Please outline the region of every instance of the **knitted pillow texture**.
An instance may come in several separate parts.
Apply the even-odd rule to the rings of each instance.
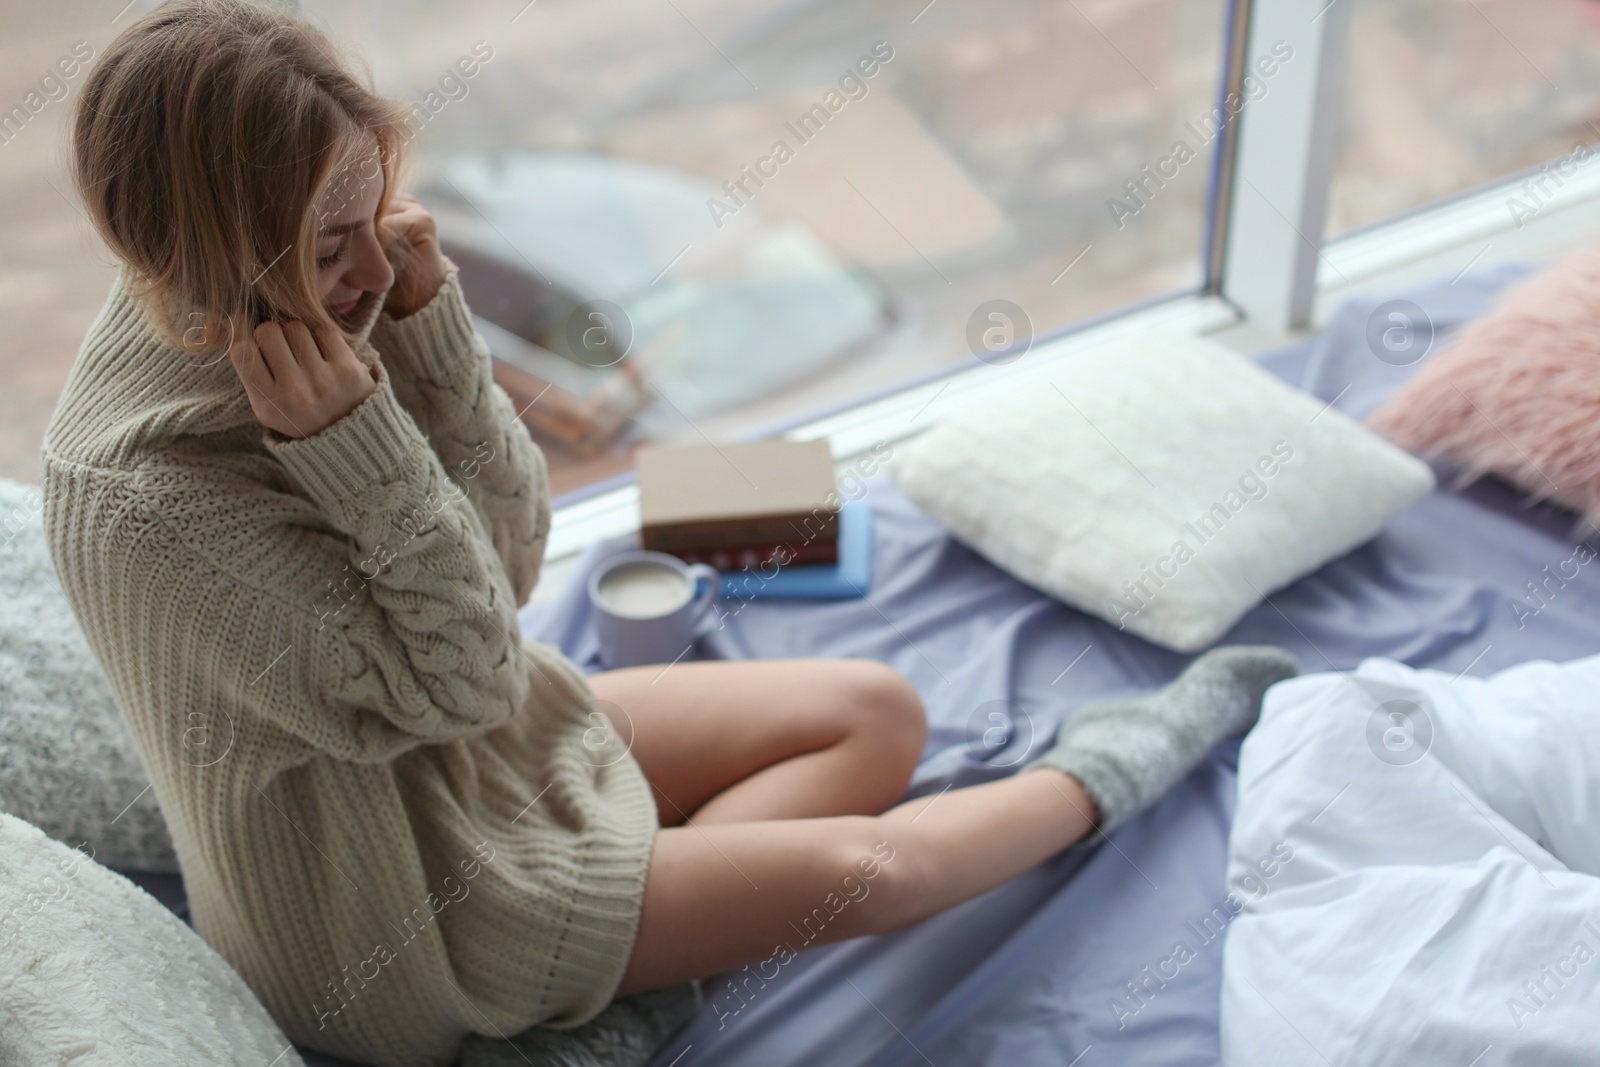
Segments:
[[[290,1067],[304,1063],[243,980],[208,944],[154,898],[80,851],[51,839],[21,819],[0,812],[0,1063],[16,1067],[55,1067],[69,1062],[82,1067],[119,1067],[124,1064],[241,1064]]]
[[[1462,328],[1453,344],[1424,364],[1413,378],[1368,418],[1368,425],[1413,453],[1458,467],[1462,484],[1485,474],[1496,475],[1540,499],[1552,500],[1579,512],[1590,524],[1600,522],[1600,248],[1570,254],[1539,273],[1505,290],[1492,312]]]
[[[1263,597],[1374,536],[1393,515],[1431,491],[1431,469],[1324,403],[1293,389],[1231,350],[1197,338],[1151,330],[1073,357],[991,401],[955,415],[897,449],[890,470],[907,497],[971,548],[1020,580],[1157,644],[1184,653],[1212,644]]]
[[[137,747],[117,707],[108,682],[61,591],[42,528],[43,492],[38,488],[0,478],[0,811],[11,812],[71,846],[89,845],[98,861],[122,869],[177,872],[178,868],[173,846]]]

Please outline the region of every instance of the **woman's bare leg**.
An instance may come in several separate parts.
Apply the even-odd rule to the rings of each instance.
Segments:
[[[1000,885],[1087,835],[1099,814],[1077,780],[1054,769],[1043,769],[907,802],[879,816],[855,816],[668,828],[657,833],[638,937],[618,995],[658,988],[760,961],[786,962],[785,956],[807,946],[900,929]]]
[[[594,674],[588,681],[598,697],[619,707],[626,719],[615,723],[620,732],[631,733],[632,753],[653,786],[662,826],[677,826],[691,819],[697,825],[883,812],[902,797],[927,738],[926,714],[915,689],[903,676],[883,663],[860,659],[790,659],[769,661],[716,661],[622,669]]]
[[[1085,705],[1064,722],[1053,745],[1023,772],[1007,779],[907,802],[883,814],[667,828],[658,831],[644,894],[640,930],[620,991],[636,992],[757,963],[758,981],[804,946],[897,930],[1000,885],[1100,827],[1113,828],[1150,804],[1186,774],[1223,737],[1238,735],[1255,722],[1265,689],[1299,670],[1289,653],[1268,646],[1230,646],[1213,649],[1192,662],[1170,685],[1143,698]]]

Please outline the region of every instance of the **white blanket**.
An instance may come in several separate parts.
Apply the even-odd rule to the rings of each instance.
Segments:
[[[1311,674],[1274,686],[1240,755],[1238,812],[1230,843],[1229,883],[1235,912],[1225,946],[1221,1038],[1227,1067],[1319,1067],[1556,1065],[1600,1063],[1600,828],[1600,656],[1564,664],[1531,662],[1486,679],[1415,670],[1388,660],[1368,660],[1353,674]]]

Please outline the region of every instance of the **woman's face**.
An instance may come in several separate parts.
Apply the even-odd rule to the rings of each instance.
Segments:
[[[384,293],[394,283],[394,272],[382,250],[376,230],[377,214],[385,189],[385,175],[378,163],[378,149],[374,142],[370,156],[337,174],[317,208],[319,223],[315,249],[317,285],[322,304],[339,323],[348,327],[364,293]]]

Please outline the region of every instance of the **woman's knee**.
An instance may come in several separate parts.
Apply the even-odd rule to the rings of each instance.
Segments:
[[[899,766],[914,767],[920,758],[929,735],[926,711],[919,694],[911,682],[895,669],[881,662],[863,659],[845,661],[850,665],[847,683],[849,694],[845,704],[851,711],[850,720],[854,731],[870,736],[875,751]]]

